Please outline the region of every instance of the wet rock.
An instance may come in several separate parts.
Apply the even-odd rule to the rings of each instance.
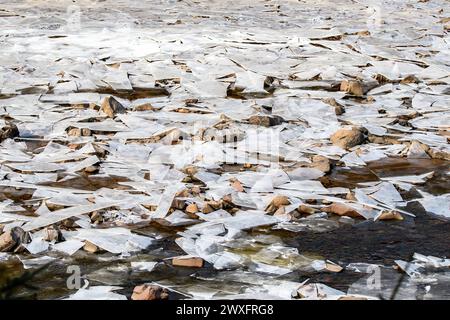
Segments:
[[[175,266],[192,267],[199,268],[203,267],[204,263],[204,261],[202,258],[189,256],[182,256],[178,257],[174,257],[172,260],[172,265]]]
[[[169,297],[169,291],[165,288],[155,285],[151,285],[146,284],[138,286],[137,286],[133,289],[133,293],[131,297],[132,300],[167,300]]]
[[[358,211],[353,208],[342,203],[332,203],[331,205],[323,208],[322,209],[323,212],[331,213],[336,214],[340,216],[347,216],[356,218],[357,217],[361,217],[361,216],[358,212]]]
[[[109,117],[113,119],[116,114],[125,113],[126,111],[125,107],[113,97],[106,97],[103,101],[101,106],[101,110]]]
[[[4,140],[11,138],[11,139],[19,136],[19,131],[16,125],[11,123],[7,123],[2,127],[0,129],[0,142],[2,142]]]
[[[257,125],[261,126],[268,127],[279,125],[285,122],[283,118],[279,116],[275,115],[270,115],[272,116],[266,115],[253,115],[255,116],[251,116],[248,120],[249,123],[253,125]]]
[[[0,252],[9,252],[13,251],[19,247],[22,243],[26,243],[28,239],[28,235],[22,228],[18,227],[15,227],[11,229],[6,231],[1,235],[0,236]]]
[[[361,144],[365,142],[366,138],[365,134],[366,130],[364,128],[356,127],[350,128],[342,128],[337,131],[331,136],[330,140],[333,144],[338,146],[344,149],[348,149]]]

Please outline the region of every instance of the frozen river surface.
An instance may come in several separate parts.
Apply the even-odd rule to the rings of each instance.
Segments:
[[[171,299],[390,299],[450,299],[450,233],[449,135],[450,119],[450,15],[448,1],[260,1],[38,1],[0,1],[0,297],[33,297],[41,299],[132,299],[133,287],[147,283],[162,287]],[[21,287],[5,291],[8,279],[39,270],[29,282],[37,288]],[[400,291],[392,292],[400,280]]]

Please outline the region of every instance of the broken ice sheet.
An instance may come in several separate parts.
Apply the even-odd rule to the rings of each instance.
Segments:
[[[98,210],[110,207],[115,205],[118,203],[110,203],[108,204],[101,204],[83,205],[72,207],[62,209],[55,211],[48,215],[40,216],[32,221],[28,223],[23,227],[25,231],[29,231],[50,225],[69,218],[80,215],[92,212]]]
[[[45,16],[48,10],[32,11],[20,2],[4,4],[8,28],[3,28],[0,75],[0,127],[12,121],[17,126],[21,137],[0,141],[0,186],[7,199],[14,197],[14,204],[2,207],[1,222],[8,222],[5,228],[24,225],[33,233],[33,242],[26,244],[33,253],[41,250],[38,229],[70,219],[75,230],[64,232],[65,240],[51,245],[51,254],[62,259],[80,249],[85,241],[68,235],[81,229],[106,229],[124,225],[147,224],[154,217],[169,230],[195,221],[199,223],[177,234],[217,266],[232,265],[235,257],[249,271],[244,277],[254,280],[253,275],[261,273],[268,281],[270,275],[283,274],[288,267],[261,261],[242,261],[233,255],[237,240],[248,240],[259,232],[271,234],[277,229],[299,232],[321,232],[339,227],[344,219],[321,212],[298,218],[296,210],[302,202],[320,211],[327,201],[349,205],[366,218],[375,219],[384,211],[406,204],[396,190],[410,190],[404,199],[419,201],[428,212],[447,215],[448,199],[423,193],[433,187],[442,174],[436,169],[436,179],[396,167],[395,173],[376,172],[380,181],[363,185],[366,175],[357,173],[372,170],[372,161],[389,162],[388,157],[447,159],[449,150],[446,128],[448,121],[448,55],[445,25],[442,0],[409,6],[398,2],[384,3],[383,28],[365,26],[366,5],[360,1],[341,5],[341,11],[316,3],[307,11],[290,2],[283,2],[279,8],[263,1],[254,0],[252,6],[236,3],[230,12],[227,2],[202,2],[201,6],[207,14],[201,20],[192,10],[199,7],[179,2],[180,9],[167,10],[167,3],[153,2],[154,10],[146,10],[146,4],[138,4],[131,16],[144,28],[129,28],[130,12],[126,6],[101,2],[83,13],[83,31],[76,35],[59,33]],[[292,297],[288,286],[271,279],[262,287],[260,282],[226,293],[216,288],[185,288],[193,297],[208,298],[224,295],[243,298]],[[330,136],[345,124],[362,126],[369,131],[364,143],[348,151],[331,145]],[[291,222],[264,214],[265,205],[275,195],[287,195],[291,204],[279,211],[291,212]],[[106,120],[99,107],[105,96],[115,95],[127,112]],[[211,200],[219,201],[223,208],[210,213],[197,212],[198,219],[186,215],[182,202],[202,204]],[[376,87],[357,98],[339,89],[343,79],[362,83],[377,82]],[[281,116],[285,122],[275,128],[261,128],[246,121],[253,115]],[[335,188],[333,179],[342,162],[349,168],[344,188]],[[332,170],[329,174],[313,168],[315,155],[327,156]],[[195,194],[185,197],[166,190],[178,183]],[[123,235],[103,235],[105,244],[114,243]],[[209,136],[202,131],[219,133],[216,141],[196,141]],[[223,270],[214,275],[228,283],[232,275]],[[24,24],[16,13],[34,18],[36,23]],[[91,220],[97,210],[105,220],[96,225]],[[311,10],[329,19],[308,19]],[[230,185],[235,178],[243,186],[237,191]],[[187,166],[192,166],[196,174],[185,174]],[[409,199],[417,190],[424,198]],[[345,22],[336,18],[343,12],[347,13]],[[274,27],[269,30],[262,25],[269,23]],[[112,207],[98,208],[104,202]],[[235,134],[223,142],[227,133]],[[106,28],[112,20],[115,28]],[[359,218],[346,223],[360,223]],[[156,239],[159,230],[150,235]],[[115,255],[110,261],[122,258]],[[252,210],[260,210],[257,217]],[[255,135],[250,128],[260,131]]]
[[[81,240],[86,240],[99,247],[107,251],[115,254],[126,253],[145,249],[151,245],[154,241],[154,239],[147,237],[134,234],[128,229],[116,227],[118,228],[98,229],[80,229],[74,237]]]
[[[70,256],[72,255],[84,246],[85,244],[84,242],[74,239],[69,239],[56,244],[51,245],[51,249],[57,251],[62,252]]]
[[[189,228],[190,231],[195,231],[210,227],[218,224],[222,224],[229,229],[234,229],[241,230],[250,229],[255,227],[274,224],[281,221],[279,218],[265,214],[265,212],[261,211],[238,211],[234,216],[215,219],[211,221],[196,225]]]
[[[37,268],[47,264],[55,261],[58,260],[57,258],[48,256],[43,256],[39,257],[26,259],[22,259],[20,256],[19,259],[22,263],[25,270],[26,269]]]
[[[165,218],[171,206],[176,194],[184,188],[184,185],[183,185],[179,183],[175,183],[167,187],[161,196],[158,206],[156,210],[152,215],[152,219],[160,219]]]
[[[442,194],[444,195],[436,196],[426,196],[425,198],[416,200],[424,207],[425,210],[434,214],[448,218],[450,218],[450,194]]]
[[[133,261],[130,263],[133,270],[133,271],[144,272],[152,272],[158,263],[158,262],[138,261]]]
[[[37,254],[48,250],[49,246],[49,242],[45,241],[42,237],[36,237],[29,243],[24,245],[25,248],[32,254]]]
[[[408,183],[415,184],[421,184],[425,183],[428,179],[432,178],[434,174],[434,172],[429,172],[419,175],[414,175],[396,176],[392,176],[388,177],[380,178],[381,180],[390,181],[394,183],[394,184],[398,182]]]

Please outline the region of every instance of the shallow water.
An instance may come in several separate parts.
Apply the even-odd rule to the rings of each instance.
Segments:
[[[298,249],[300,254],[310,259],[328,259],[343,266],[349,263],[362,262],[392,266],[396,259],[410,260],[414,252],[441,257],[450,256],[450,221],[427,214],[417,202],[411,202],[405,210],[415,214],[416,218],[405,216],[404,221],[369,221],[356,219],[353,224],[342,224],[337,228],[323,232],[305,231],[297,233],[267,228],[257,228],[251,233],[252,237],[269,236],[266,241],[270,243],[281,242]],[[151,226],[133,227],[136,233],[146,235],[160,235],[164,238],[145,251],[138,254],[122,258],[106,253],[92,255],[81,250],[69,258],[65,258],[55,263],[38,275],[30,282],[37,290],[23,288],[16,292],[17,297],[23,296],[42,299],[59,299],[74,292],[67,288],[67,265],[79,265],[82,273],[92,285],[116,285],[124,288],[118,292],[130,296],[134,286],[142,283],[155,281],[175,285],[179,288],[195,288],[207,285],[208,290],[214,287],[226,292],[238,293],[243,280],[223,282],[218,275],[225,277],[229,271],[216,271],[209,264],[200,269],[171,266],[170,262],[163,262],[167,258],[184,253],[174,242],[175,233],[184,228],[167,228],[153,222]],[[377,180],[377,175],[382,177],[422,173],[435,171],[435,177],[419,188],[437,195],[449,191],[450,183],[444,179],[447,169],[445,161],[424,160],[388,159],[371,163],[366,168],[349,170],[337,167],[329,176],[332,184],[338,186],[354,187],[358,183]],[[299,271],[277,278],[297,281],[309,279],[313,282],[320,282],[340,290],[347,291],[352,284],[363,278],[364,274],[344,270],[339,273],[311,272]],[[24,272],[22,265],[17,259],[13,258],[6,262],[0,262],[3,267],[2,278],[17,276]],[[152,272],[143,272],[131,271],[130,261],[162,261]],[[264,248],[264,244],[256,244],[246,249],[231,249],[250,258],[264,262],[266,258],[257,255],[259,249]],[[108,181],[97,182],[84,178],[75,182],[74,187],[99,187]],[[446,297],[445,289],[450,289],[450,282],[440,283],[439,295]],[[283,266],[293,262],[285,259],[272,261],[273,265]],[[400,273],[387,273],[393,283],[400,278]],[[172,294],[171,299],[184,298],[181,294]]]

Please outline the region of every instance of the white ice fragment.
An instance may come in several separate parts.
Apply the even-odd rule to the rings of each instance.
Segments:
[[[292,171],[288,172],[287,173],[291,179],[292,180],[314,180],[319,178],[323,176],[325,173],[317,169],[313,168],[297,168]]]
[[[57,210],[51,213],[46,215],[40,216],[24,225],[23,229],[26,231],[30,231],[39,228],[47,226],[61,221],[72,217],[84,214],[110,207],[118,204],[116,203],[111,203],[107,204],[103,203],[101,204],[83,205]]]
[[[292,181],[279,186],[276,188],[283,189],[291,190],[304,191],[314,193],[318,193],[327,194],[328,190],[324,187],[323,186],[320,181],[310,180],[303,180],[301,181]]]
[[[72,255],[84,246],[85,243],[81,241],[74,239],[71,239],[55,244],[51,246],[52,250],[54,250],[68,254],[70,256]]]
[[[132,262],[131,263],[131,268],[136,271],[142,271],[149,272],[153,271],[156,266],[159,263],[157,262],[139,261],[134,261]]]
[[[19,256],[19,260],[22,262],[24,269],[27,269],[39,267],[46,264],[54,261],[58,259],[53,257],[47,256],[43,256],[41,257],[34,258],[28,259],[21,259]]]
[[[48,250],[49,246],[49,242],[45,241],[42,237],[35,237],[37,238],[33,238],[31,242],[23,246],[32,254],[37,254]]]
[[[76,293],[70,296],[65,300],[127,300],[125,295],[118,294],[112,291],[123,289],[121,287],[109,286],[93,286],[95,287],[90,287],[86,289],[84,288],[79,289]]]
[[[134,234],[128,229],[117,227],[116,228],[100,229],[79,229],[75,237],[81,240],[86,240],[107,251],[116,254],[125,253],[145,249],[152,244],[154,240],[151,238]]]
[[[161,196],[158,206],[156,210],[152,215],[152,219],[160,219],[165,218],[170,208],[175,197],[178,192],[184,189],[184,185],[180,183],[175,183],[168,186]]]
[[[428,179],[432,178],[434,174],[433,170],[432,172],[425,173],[420,175],[411,175],[387,177],[381,178],[381,180],[388,181],[390,181],[394,183],[401,182],[415,184],[421,184],[425,183]]]
[[[450,194],[443,194],[445,195],[435,196],[429,196],[422,199],[418,199],[419,203],[423,206],[425,210],[434,214],[442,216],[448,218],[450,218]]]

